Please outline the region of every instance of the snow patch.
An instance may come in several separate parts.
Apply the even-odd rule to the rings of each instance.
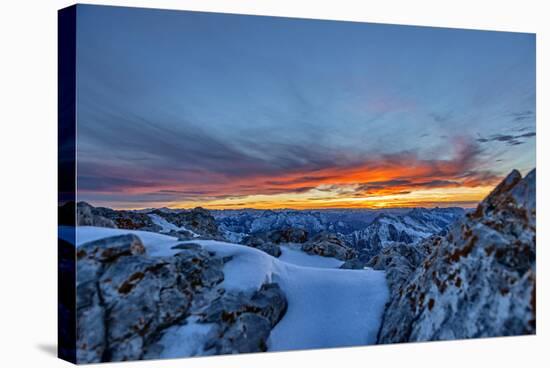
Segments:
[[[280,247],[282,252],[278,260],[291,264],[300,266],[322,268],[339,268],[344,262],[335,258],[328,257],[324,257],[317,255],[311,255],[306,253],[301,250],[299,246],[287,245],[281,245]]]
[[[215,326],[214,324],[197,323],[198,319],[196,316],[192,316],[187,319],[185,324],[174,326],[167,328],[158,343],[163,349],[158,357],[159,358],[175,358],[195,356],[205,355],[203,347],[206,342],[209,335]]]

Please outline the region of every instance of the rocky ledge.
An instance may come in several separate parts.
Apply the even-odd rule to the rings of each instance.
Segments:
[[[347,261],[356,258],[356,253],[352,248],[348,247],[343,239],[336,234],[325,232],[321,232],[303,244],[301,248],[303,251],[309,254],[335,258],[343,261]]]
[[[264,284],[259,290],[239,293],[224,290],[219,284],[224,280],[223,267],[231,258],[221,258],[203,249],[197,244],[183,243],[174,247],[179,252],[169,257],[150,257],[139,238],[134,235],[121,235],[83,244],[77,250],[77,362],[85,363],[132,360],[158,357],[163,348],[159,341],[167,328],[187,323],[190,318],[216,326],[202,348],[205,354],[219,354],[264,351],[270,331],[284,315],[287,305],[286,297],[277,284]]]
[[[432,236],[417,246],[398,244],[391,245],[370,261],[368,266],[386,270],[391,292],[390,301],[386,309],[378,340],[379,343],[388,343],[531,334],[536,332],[535,252],[536,218],[535,198],[536,190],[536,173],[534,169],[523,179],[517,170],[509,174],[475,210],[451,226],[446,236]]]

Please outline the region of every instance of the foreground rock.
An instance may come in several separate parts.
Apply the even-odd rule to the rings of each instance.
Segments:
[[[204,348],[212,351],[216,354],[227,354],[267,351],[267,342],[271,329],[280,321],[287,309],[287,302],[284,294],[277,284],[264,284],[259,291],[251,293],[227,293],[206,307],[202,314],[201,323],[217,323],[215,337]]]
[[[121,235],[87,243],[80,246],[77,253],[77,362],[85,363],[132,360],[159,357],[158,341],[166,328],[183,323],[189,316],[198,315],[202,317],[201,323],[215,323],[217,334],[205,343],[204,350],[210,349],[213,354],[240,352],[263,351],[270,331],[283,315],[286,308],[286,298],[276,284],[265,284],[261,289],[249,293],[231,294],[218,286],[224,279],[223,266],[230,258],[222,259],[203,249],[197,244],[184,243],[175,247],[179,252],[169,257],[149,257],[139,238],[134,235]]]
[[[421,243],[420,247],[412,247],[405,245],[394,245],[385,250],[370,263],[373,268],[386,269],[391,291],[391,296],[379,334],[379,343],[438,340],[529,334],[536,333],[535,286],[535,256],[536,214],[535,201],[536,175],[534,170],[522,179],[518,171],[513,171],[478,207],[474,212],[450,227],[447,236],[433,236]]]
[[[318,234],[310,240],[303,244],[301,248],[304,252],[314,255],[318,255],[326,257],[332,257],[344,261],[352,259],[356,256],[356,252],[345,244],[344,240],[339,237],[335,234],[324,232]]]

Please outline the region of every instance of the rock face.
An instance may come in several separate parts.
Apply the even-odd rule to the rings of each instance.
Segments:
[[[113,220],[102,216],[94,212],[94,208],[88,204],[84,202],[80,202],[77,206],[77,226],[95,226],[113,228],[117,227]]]
[[[279,257],[282,253],[279,244],[298,243],[303,243],[307,241],[308,237],[308,232],[300,228],[295,228],[288,227],[281,229],[277,229],[265,232],[261,232],[245,236],[240,243],[263,251],[275,257]]]
[[[260,237],[254,236],[248,236],[243,239],[242,244],[261,250],[275,257],[279,257],[282,253],[279,245],[264,239]]]
[[[308,233],[305,229],[288,227],[286,228],[269,231],[266,236],[268,240],[276,244],[285,243],[303,243],[307,241],[308,237]]]
[[[395,243],[386,247],[376,256],[370,259],[365,266],[378,270],[386,270],[386,277],[390,286],[392,297],[399,294],[401,286],[405,283],[410,276],[419,266],[428,254],[423,248],[414,245],[401,243]]]
[[[317,235],[302,245],[301,249],[305,252],[309,254],[317,255],[336,258],[345,261],[355,258],[356,254],[354,250],[346,246],[345,241],[335,234],[324,232]]]
[[[239,352],[264,351],[270,331],[286,312],[286,297],[276,284],[265,284],[260,290],[243,293],[231,294],[218,286],[224,280],[223,265],[232,259],[222,259],[192,243],[184,243],[174,246],[179,252],[169,257],[149,257],[139,238],[134,235],[121,235],[87,243],[80,246],[77,252],[77,363],[132,360],[158,357],[159,348],[157,343],[165,328],[184,322],[190,316],[201,316],[201,323],[215,323],[217,333],[205,344],[204,351],[210,349],[212,354]]]
[[[101,207],[94,207],[85,202],[78,202],[77,207],[77,224],[80,226],[90,226],[113,227],[124,229],[149,231],[156,232],[161,230],[160,226],[153,223],[153,222],[147,214],[133,211],[117,210]]]
[[[169,222],[179,227],[184,227],[198,234],[203,238],[206,238],[220,240],[224,240],[224,239],[220,232],[216,221],[209,211],[200,207],[198,207],[191,210],[186,210],[174,212],[169,212],[157,210],[150,212],[162,217]]]
[[[535,262],[536,210],[535,206],[536,174],[534,170],[522,179],[518,171],[513,171],[474,211],[451,226],[445,236],[432,236],[416,247],[396,245],[387,248],[369,264],[375,268],[386,269],[391,291],[390,303],[387,307],[379,334],[379,343],[438,340],[529,334],[536,333],[535,286]]]
[[[80,226],[92,226],[107,227],[156,232],[160,232],[177,237],[181,240],[190,240],[199,237],[206,239],[225,240],[219,230],[216,221],[209,211],[200,207],[190,210],[167,211],[159,209],[153,210],[133,211],[117,210],[101,207],[94,207],[84,201],[77,204],[77,224]],[[161,217],[175,227],[173,228],[181,227],[182,229],[167,231],[152,219],[153,214]]]
[[[198,313],[202,316],[199,322],[208,323],[216,323],[217,327],[214,333],[215,337],[204,347],[208,350],[212,350],[216,354],[227,354],[267,351],[267,342],[271,329],[280,321],[287,309],[287,302],[284,294],[277,284],[264,284],[259,291],[251,293],[227,293],[206,307],[203,311]]]

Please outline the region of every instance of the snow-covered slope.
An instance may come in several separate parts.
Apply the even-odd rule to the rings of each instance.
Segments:
[[[427,237],[446,231],[448,226],[464,215],[465,211],[461,208],[419,208],[409,209],[399,208],[397,209],[369,210],[340,209],[336,210],[268,210],[264,211],[251,209],[211,211],[225,237],[235,243],[240,243],[247,235],[260,233],[287,228],[302,229],[306,231],[310,237],[322,232],[327,232],[341,235],[348,246],[363,252],[369,258],[379,253],[383,247],[396,242],[403,242],[409,244],[414,244]]]
[[[295,253],[301,251],[285,246],[280,260],[251,247],[211,240],[193,240],[197,244],[221,257],[232,257],[224,266],[224,280],[220,286],[226,289],[243,291],[260,288],[265,282],[275,282],[279,284],[288,299],[288,309],[282,320],[272,330],[268,343],[268,350],[272,351],[374,344],[389,293],[384,272],[371,270],[344,270],[330,267],[332,261],[335,268],[343,262],[334,259]],[[86,242],[116,235],[132,233],[140,237],[149,254],[153,256],[171,256],[179,251],[172,246],[183,243],[172,237],[160,234],[132,230],[89,227],[79,227],[77,231],[77,246]],[[197,326],[191,322],[186,325],[170,328],[161,339],[167,344],[161,356],[171,357],[192,355],[200,352],[197,347],[186,346],[185,342],[190,339],[200,341],[208,332],[208,326]],[[61,229],[60,234],[66,233]]]
[[[287,263],[301,266],[321,268],[339,268],[344,262],[335,258],[309,254],[301,250],[301,244],[286,244],[281,246],[281,250],[282,254],[280,255],[279,260]]]

